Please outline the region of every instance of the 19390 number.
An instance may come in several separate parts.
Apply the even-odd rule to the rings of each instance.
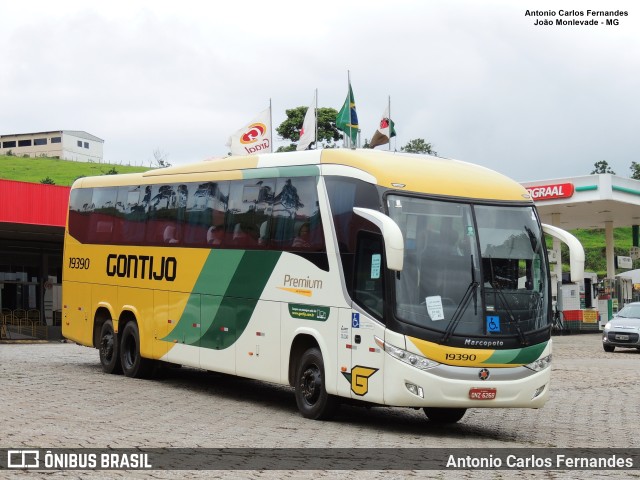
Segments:
[[[476,359],[476,355],[474,354],[463,354],[455,353],[457,354],[446,353],[445,356],[446,360],[465,361],[475,361]]]
[[[69,260],[69,268],[74,269],[89,269],[90,263],[90,259],[88,258],[76,257],[70,257]]]

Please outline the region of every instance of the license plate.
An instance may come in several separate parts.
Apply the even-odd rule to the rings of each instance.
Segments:
[[[469,391],[469,398],[473,400],[491,400],[496,398],[497,389],[493,388],[471,388]]]
[[[629,340],[629,335],[620,334],[616,334],[615,337],[616,340]]]

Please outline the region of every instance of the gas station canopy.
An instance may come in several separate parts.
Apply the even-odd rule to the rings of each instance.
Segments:
[[[640,181],[609,174],[595,174],[585,176],[526,182],[521,183],[529,192],[534,200],[542,222],[567,230],[582,229],[605,229],[606,239],[607,277],[611,278],[615,276],[613,227],[626,227],[640,224]]]

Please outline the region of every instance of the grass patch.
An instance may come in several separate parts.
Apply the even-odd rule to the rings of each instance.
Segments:
[[[44,157],[28,158],[0,155],[0,178],[34,183],[38,183],[49,178],[56,185],[69,186],[79,177],[102,175],[115,172],[119,174],[143,172],[150,168],[104,163],[95,163],[71,161]]]
[[[591,230],[577,229],[570,232],[580,241],[583,246],[585,253],[585,271],[596,272],[599,278],[606,277],[606,238],[604,229],[595,229]],[[631,227],[614,228],[614,256],[629,256],[630,249],[633,244],[632,231]],[[563,271],[569,271],[569,257],[568,248],[563,243],[562,248],[562,255]],[[640,260],[633,261],[633,269],[640,268]],[[552,248],[552,243],[549,236],[547,243],[548,249]],[[621,273],[627,270],[617,269],[615,273]]]

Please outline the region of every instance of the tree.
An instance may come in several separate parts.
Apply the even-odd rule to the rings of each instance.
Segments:
[[[611,169],[606,160],[602,160],[594,163],[594,170],[590,173],[593,174],[615,174],[615,172]]]
[[[48,176],[47,177],[41,180],[40,183],[43,184],[55,185],[55,181]]]
[[[631,178],[633,179],[640,180],[640,164],[634,161],[632,161],[630,168],[632,172]]]
[[[321,143],[321,148],[335,148],[335,142],[343,138],[342,134],[336,127],[335,123],[338,112],[332,108],[321,107],[317,109],[318,127],[318,140],[310,145]],[[286,110],[287,119],[280,124],[276,129],[277,134],[284,139],[294,142],[298,142],[300,138],[300,131],[302,127],[305,115],[309,107],[304,106],[300,106],[295,108]],[[286,151],[296,151],[296,144],[293,143],[288,146],[278,148],[277,152]]]
[[[419,138],[410,140],[404,147],[401,147],[401,151],[408,153],[423,154],[436,155],[437,157],[437,152],[432,149],[432,145],[421,138]]]

